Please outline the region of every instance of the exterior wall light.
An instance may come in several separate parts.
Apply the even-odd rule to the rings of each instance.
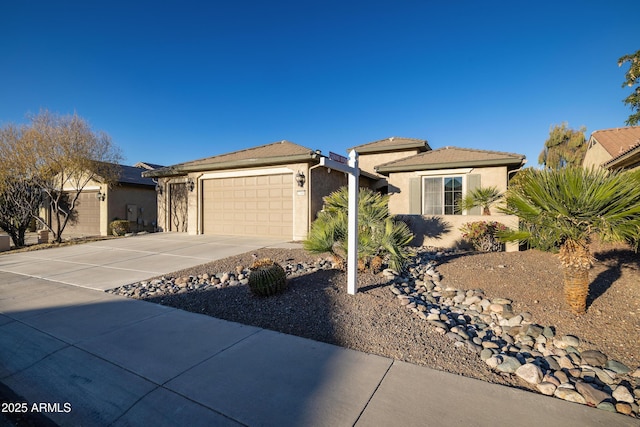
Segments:
[[[155,187],[155,192],[156,190],[157,194],[162,195],[163,193],[163,189],[162,187],[158,182]]]
[[[99,189],[99,190],[96,194],[96,198],[100,201],[104,201],[106,197],[106,194],[101,191],[101,189]]]
[[[304,187],[304,186],[306,179],[304,174],[300,171],[299,170],[295,177],[295,179],[299,187]]]
[[[195,183],[193,179],[191,178],[189,178],[187,182],[187,187],[191,193],[193,191],[195,187]]]

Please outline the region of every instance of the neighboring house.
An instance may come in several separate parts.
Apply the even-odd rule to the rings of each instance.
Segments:
[[[391,214],[402,215],[409,224],[416,235],[413,243],[419,245],[442,247],[454,247],[460,245],[462,236],[459,229],[464,223],[476,221],[498,221],[512,228],[518,228],[518,217],[501,215],[494,209],[491,217],[482,216],[480,208],[461,212],[456,207],[456,201],[474,188],[495,186],[501,192],[506,191],[509,180],[515,172],[522,168],[526,162],[525,156],[519,154],[451,147],[445,147],[424,152],[378,165],[374,168],[378,173],[386,176],[390,196],[389,207]],[[517,250],[517,245],[508,245],[506,250]]]
[[[320,152],[288,141],[278,142],[144,172],[143,176],[158,180],[158,228],[163,231],[186,232],[190,234],[216,234],[250,236],[267,236],[297,241],[305,238],[311,223],[322,208],[322,198],[349,182],[344,173],[320,167]],[[371,186],[375,181],[374,177],[365,173],[361,178],[361,186]]]
[[[640,166],[640,126],[627,127],[599,130],[593,132],[588,141],[588,148],[583,161],[583,167],[603,167],[611,170],[618,169],[633,169]]]
[[[146,168],[118,165],[120,174],[115,184],[107,185],[98,178],[89,182],[82,190],[76,203],[74,214],[63,231],[63,235],[72,236],[93,236],[100,235],[105,236],[111,234],[110,223],[116,219],[124,219],[129,220],[132,231],[154,231],[156,227],[157,209],[155,183],[151,178],[142,178],[142,172],[150,170]],[[46,221],[51,225],[51,214],[46,209],[42,214]]]
[[[305,238],[312,222],[322,207],[323,197],[348,183],[346,174],[320,166],[321,152],[286,141],[269,144],[144,172],[143,176],[157,180],[158,204],[158,228],[162,231],[187,232],[191,234],[216,234],[277,237],[289,240],[301,240]],[[517,218],[495,215],[490,218],[479,216],[480,212],[454,212],[450,204],[444,209],[445,197],[460,197],[471,188],[479,186],[496,186],[502,191],[506,190],[508,179],[526,162],[523,155],[456,148],[431,149],[426,140],[393,137],[351,148],[359,154],[360,185],[390,194],[391,213],[403,215],[413,227],[416,234],[415,244],[445,247],[458,245],[461,235],[458,229],[463,223],[476,220],[497,220],[517,228]],[[442,200],[437,202],[432,199],[437,193]]]

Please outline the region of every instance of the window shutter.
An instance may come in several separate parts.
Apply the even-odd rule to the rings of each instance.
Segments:
[[[421,178],[417,177],[418,178],[409,178],[409,214],[416,215],[422,215],[421,198]]]
[[[481,174],[469,174],[467,177],[467,193],[477,188],[481,187]],[[482,215],[482,208],[479,206],[473,208],[468,211],[468,215]]]

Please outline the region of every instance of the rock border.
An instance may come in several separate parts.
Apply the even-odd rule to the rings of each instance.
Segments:
[[[502,298],[487,298],[482,290],[466,290],[448,287],[442,284],[442,278],[436,268],[438,259],[453,253],[428,251],[423,248],[419,251],[406,273],[401,274],[388,268],[382,272],[391,282],[390,288],[401,306],[415,313],[418,318],[429,323],[438,332],[451,339],[455,347],[463,347],[477,354],[494,371],[508,375],[515,375],[545,395],[639,418],[640,394],[640,366],[634,370],[596,350],[582,349],[583,341],[578,337],[570,335],[557,336],[553,327],[536,324],[529,312],[514,313],[510,300]]]
[[[381,274],[388,280],[388,285],[400,306],[415,313],[417,319],[427,322],[438,332],[450,339],[456,347],[466,349],[476,354],[493,370],[504,375],[514,375],[545,395],[639,418],[640,396],[640,366],[634,370],[596,350],[582,348],[584,343],[580,338],[572,335],[556,336],[554,327],[535,324],[530,313],[513,313],[512,301],[502,298],[487,298],[482,290],[450,288],[442,284],[442,278],[436,267],[439,259],[460,252],[454,250],[440,251],[424,247],[418,249],[406,271],[402,273],[386,268]],[[195,276],[171,277],[142,281],[106,291],[113,294],[140,299],[236,286],[247,285],[249,269],[238,265],[234,271]],[[284,267],[288,277],[294,277],[318,271],[338,268],[330,259],[320,259],[313,263],[287,263]]]

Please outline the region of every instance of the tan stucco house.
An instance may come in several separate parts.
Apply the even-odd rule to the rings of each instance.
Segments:
[[[583,160],[583,167],[589,168],[596,167],[603,167],[611,170],[618,169],[634,169],[640,166],[640,126],[627,127],[599,130],[593,132],[589,138],[587,151]]]
[[[155,183],[151,178],[142,178],[142,172],[149,170],[149,166],[141,167],[122,165],[116,165],[119,172],[116,182],[109,185],[104,182],[98,177],[89,181],[83,188],[76,203],[73,217],[67,224],[63,234],[67,236],[105,236],[111,234],[110,224],[114,219],[129,220],[131,231],[154,231],[156,227],[157,209]],[[49,209],[44,209],[40,215],[52,226],[52,217]],[[64,186],[67,191],[73,191],[76,189]]]
[[[281,141],[260,146],[147,171],[142,175],[157,181],[159,230],[203,234],[250,235],[270,236],[291,240],[303,240],[317,214],[322,208],[322,198],[348,183],[346,174],[319,165],[322,152],[287,141]],[[392,137],[349,148],[359,154],[360,186],[390,194],[390,209],[392,213],[402,215],[413,227],[417,237],[413,243],[445,247],[457,245],[462,237],[458,229],[462,223],[486,218],[475,212],[451,213],[449,207],[436,212],[435,179],[439,178],[441,187],[450,181],[456,184],[454,198],[476,186],[494,186],[506,191],[508,180],[525,162],[524,155],[448,147],[433,151],[426,140]],[[500,216],[496,214],[490,218],[517,227],[517,218]]]
[[[526,163],[525,156],[519,154],[451,147],[446,147],[432,150],[426,141],[402,138],[390,138],[353,148],[360,153],[361,164],[372,165],[375,172],[385,178],[386,192],[390,195],[389,208],[392,214],[401,215],[409,224],[416,236],[413,243],[417,245],[444,247],[455,247],[461,244],[462,235],[459,229],[464,223],[476,221],[498,221],[512,228],[518,228],[518,217],[501,215],[495,210],[490,218],[482,215],[479,208],[469,211],[458,212],[455,208],[455,200],[462,197],[472,188],[495,186],[502,192],[506,191],[509,179]],[[506,250],[517,250],[517,245],[508,245]],[[376,156],[375,161],[371,162],[366,161],[369,156]]]

